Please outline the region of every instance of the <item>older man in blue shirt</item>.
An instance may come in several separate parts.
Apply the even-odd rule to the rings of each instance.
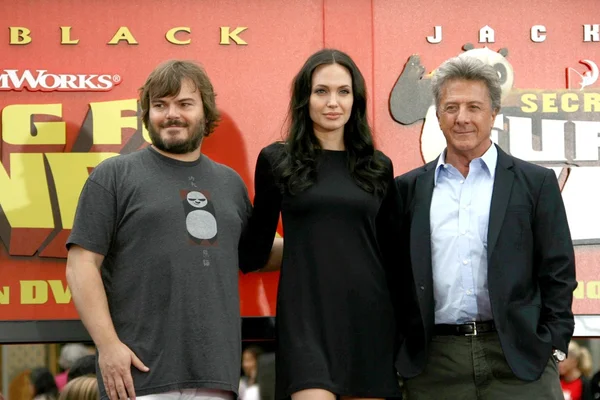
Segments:
[[[572,293],[576,286],[574,254],[565,211],[556,177],[553,171],[512,157],[493,144],[490,137],[495,118],[500,109],[501,93],[499,78],[494,68],[472,57],[463,56],[448,60],[434,75],[432,86],[440,126],[448,145],[438,159],[397,178],[396,183],[404,204],[404,230],[406,237],[418,303],[418,310],[406,310],[406,329],[396,366],[404,379],[409,399],[563,399],[556,364],[563,359],[573,332]]]

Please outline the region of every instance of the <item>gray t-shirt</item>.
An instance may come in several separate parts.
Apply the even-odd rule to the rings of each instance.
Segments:
[[[151,369],[147,374],[131,367],[137,396],[187,388],[211,388],[237,392],[240,372],[241,335],[238,284],[238,244],[252,208],[244,183],[235,171],[204,156],[195,162],[182,162],[164,156],[149,147],[136,152],[108,159],[96,167],[90,175],[82,191],[72,231],[66,246],[74,244],[105,256],[101,271],[111,316],[118,336]],[[102,398],[107,398],[101,377],[98,373]]]

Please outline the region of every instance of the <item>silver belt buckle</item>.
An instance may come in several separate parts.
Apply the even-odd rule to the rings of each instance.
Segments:
[[[473,327],[473,331],[474,332],[465,334],[465,336],[477,336],[478,334],[476,326],[476,322],[467,322],[469,323],[465,323],[465,325],[470,325]]]

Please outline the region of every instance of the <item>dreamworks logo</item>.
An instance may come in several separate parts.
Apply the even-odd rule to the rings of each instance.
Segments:
[[[29,70],[5,69],[0,76],[0,91],[20,91],[24,89],[32,91],[108,91],[121,82],[120,75],[100,74],[58,74],[48,73],[47,70]]]

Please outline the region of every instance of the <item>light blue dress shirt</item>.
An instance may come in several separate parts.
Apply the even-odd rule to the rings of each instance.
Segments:
[[[466,178],[452,165],[445,163],[445,151],[440,155],[434,177],[434,187],[430,212],[431,244],[436,324],[460,324],[472,321],[492,320],[492,312],[489,297],[487,277],[487,234],[495,171],[498,156],[496,147],[492,144],[484,155],[470,162],[468,175]]]

